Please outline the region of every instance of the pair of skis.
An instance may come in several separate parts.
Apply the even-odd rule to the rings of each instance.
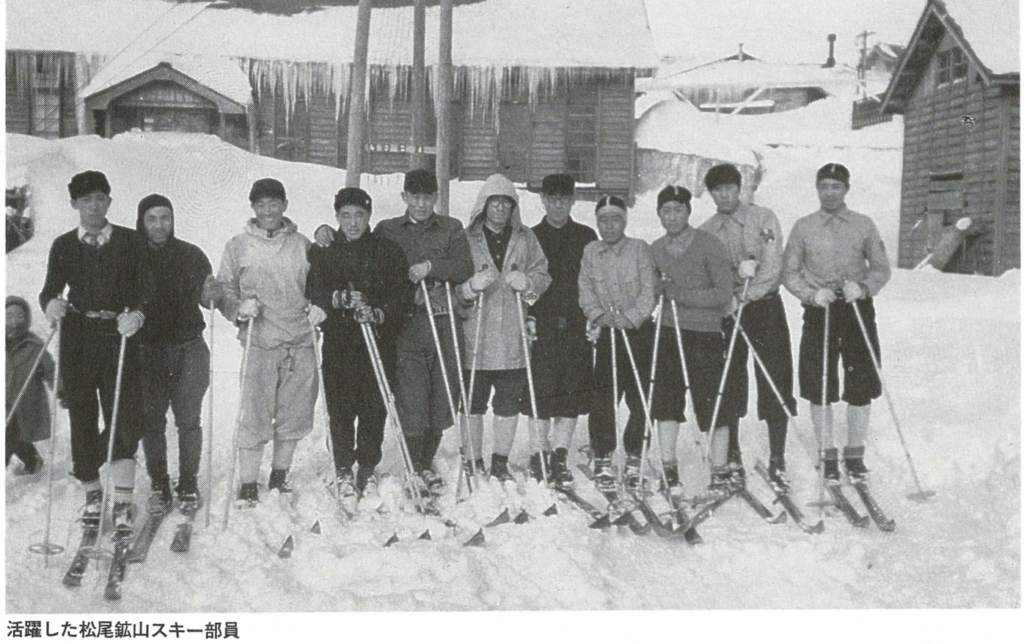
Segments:
[[[887,532],[895,532],[896,525],[895,521],[887,517],[875,500],[866,480],[859,480],[852,483],[867,511],[869,516],[861,515],[846,496],[840,484],[827,484],[826,488],[835,505],[852,525],[861,528],[865,528],[873,521],[880,531]]]

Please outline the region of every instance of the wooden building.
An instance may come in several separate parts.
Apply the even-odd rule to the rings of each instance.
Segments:
[[[883,112],[903,114],[905,128],[898,266],[911,269],[925,259],[953,224],[965,216],[973,221],[960,250],[945,267],[946,271],[995,275],[1020,266],[1020,238],[1019,25],[1016,2],[1005,11],[998,2],[976,2],[972,0],[929,0],[881,102]]]
[[[49,51],[20,51],[7,49],[6,54],[6,131],[51,139],[78,135],[75,105],[77,81],[75,54],[69,52]]]
[[[7,66],[32,65],[33,57],[70,57],[61,108],[68,122],[45,130],[59,136],[94,132],[109,137],[132,128],[207,132],[270,157],[342,167],[346,166],[349,78],[356,18],[355,6],[324,6],[320,11],[274,17],[231,6],[203,12],[193,4],[173,11],[192,13],[166,17],[167,4],[158,0],[117,0],[143,24],[152,15],[158,54],[149,53],[147,36],[126,32],[119,37],[67,27],[74,53],[52,55],[47,49],[54,29],[91,20],[88,5],[67,7],[53,14],[56,23],[10,35]],[[636,77],[652,74],[658,63],[642,0],[482,0],[456,4],[454,12],[452,178],[478,181],[497,171],[533,190],[547,173],[569,172],[576,176],[584,198],[610,193],[631,198],[635,187],[634,103]],[[394,3],[372,12],[363,172],[382,174],[407,171],[412,150],[412,3]],[[427,61],[428,129],[425,146],[432,163],[435,143],[432,81],[436,67],[438,16],[436,5],[427,10]],[[12,123],[12,84],[8,81],[8,131],[37,133],[24,117]],[[8,0],[8,14],[40,10],[34,5],[58,0]],[[198,57],[220,74],[194,74],[180,61]],[[27,74],[22,97],[42,93],[35,76]],[[247,80],[245,92],[224,68],[226,61]],[[18,114],[32,111],[17,102]],[[95,29],[111,30],[105,22]]]

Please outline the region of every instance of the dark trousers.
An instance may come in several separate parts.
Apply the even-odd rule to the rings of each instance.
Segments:
[[[828,403],[839,402],[839,385],[838,362],[842,357],[844,376],[843,401],[856,406],[864,406],[881,395],[881,384],[875,369],[852,305],[843,301],[831,303],[829,312]],[[824,308],[804,305],[803,330],[800,347],[799,366],[800,395],[814,404],[821,405],[822,362],[823,352]],[[876,355],[881,360],[873,302],[871,298],[856,301]]]
[[[531,348],[532,366],[539,418],[546,420],[555,417],[575,418],[590,413],[591,393],[593,386],[592,347],[586,339],[585,325],[573,325],[563,329],[555,328],[540,336]],[[532,416],[533,411],[528,397],[523,407],[523,415]],[[555,322],[544,321],[550,326],[555,326]],[[543,322],[538,319],[538,329]]]
[[[636,380],[621,333],[616,329],[616,369],[618,385],[618,399],[613,400],[613,383],[611,357],[611,328],[604,328],[597,344],[597,357],[594,372],[594,389],[589,420],[590,441],[596,457],[601,458],[609,455],[616,449],[616,406],[624,395],[629,412],[629,416],[623,437],[623,445],[627,454],[640,454],[645,431],[645,414],[640,393],[637,389]],[[638,369],[645,397],[649,381],[654,325],[648,321],[643,324],[640,329],[631,329],[626,332]]]
[[[445,430],[453,425],[453,421],[440,362],[426,312],[418,311],[409,321],[398,340],[397,353],[397,376],[396,401],[400,418],[415,466],[419,469],[430,467]],[[445,361],[452,399],[458,406],[460,399],[458,373],[452,342],[450,321],[446,315],[434,317]],[[461,327],[459,323],[457,330],[462,346]]]
[[[700,431],[709,432],[717,390],[724,364],[725,341],[721,332],[705,332],[682,329],[680,333],[685,356],[690,390]],[[685,388],[679,355],[679,347],[675,337],[673,327],[663,326],[659,340],[657,368],[652,403],[652,419],[685,422]]]
[[[106,460],[112,416],[121,336],[116,332],[116,321],[87,318],[77,314],[70,314],[63,320],[61,344],[61,380],[67,401],[71,428],[71,442],[74,477],[84,483],[98,480],[100,467]],[[113,461],[134,458],[143,432],[142,413],[142,385],[139,372],[139,347],[136,341],[129,339],[126,349],[121,386]],[[99,415],[101,410],[106,428],[102,432],[99,428]]]
[[[336,469],[349,468],[358,462],[362,470],[371,471],[381,460],[381,450],[387,413],[374,372],[373,365],[359,328],[349,328],[347,333],[325,333],[323,348],[323,373],[325,397],[330,420],[331,442]],[[393,353],[380,346],[389,380],[393,382]]]
[[[202,403],[209,384],[210,352],[202,336],[186,342],[164,345],[141,345],[140,351],[144,392],[144,432],[142,440],[148,474],[154,483],[168,477],[166,430],[168,408],[172,409],[178,431],[179,475],[181,479],[195,479],[198,475],[202,450],[202,430],[201,425]]]
[[[6,464],[9,465],[12,456],[17,456],[22,463],[27,467],[33,466],[41,458],[33,443],[22,439],[16,415],[7,426],[5,435],[6,445]]]

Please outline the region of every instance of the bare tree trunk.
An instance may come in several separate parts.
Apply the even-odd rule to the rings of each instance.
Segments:
[[[426,145],[427,106],[426,99],[425,46],[425,20],[426,0],[416,0],[414,14],[413,69],[412,98],[412,140],[413,148],[410,154],[410,169],[425,169],[429,165],[427,156],[423,149]]]
[[[453,6],[452,0],[440,0],[440,32],[439,39],[440,47],[435,100],[435,107],[437,122],[437,140],[436,173],[439,186],[438,213],[449,215],[450,160],[451,150],[450,110],[452,75],[452,40]]]
[[[359,0],[356,30],[356,40],[349,89],[349,117],[347,147],[346,187],[359,187],[363,166],[364,133],[365,123],[365,106],[368,48],[372,0]]]

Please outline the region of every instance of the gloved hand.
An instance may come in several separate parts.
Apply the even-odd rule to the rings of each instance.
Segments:
[[[759,265],[756,260],[749,259],[741,262],[737,270],[739,278],[745,280],[754,278]]]
[[[260,304],[256,298],[249,298],[242,302],[238,310],[236,317],[237,321],[245,321],[254,319],[258,317],[260,313]]]
[[[846,281],[843,286],[842,291],[845,300],[849,303],[862,298],[866,295],[864,288],[859,283],[851,281]]]
[[[588,341],[592,344],[596,343],[599,339],[601,334],[601,326],[588,320],[586,328],[586,336]]]
[[[311,303],[309,306],[307,314],[307,318],[312,327],[318,327],[327,317],[326,312],[318,306]]]
[[[332,306],[336,309],[353,309],[366,302],[365,297],[361,292],[353,290],[346,289],[335,291],[332,297]]]
[[[355,310],[355,318],[358,323],[365,324],[379,325],[383,323],[384,315],[383,311],[380,309],[375,309],[365,304],[363,304]]]
[[[817,306],[824,308],[836,300],[835,294],[832,290],[826,289],[819,289],[814,295],[812,299],[812,303]]]
[[[314,242],[319,246],[325,248],[330,246],[334,239],[335,233],[333,229],[326,224],[323,224],[318,227],[314,233]]]
[[[514,290],[521,293],[529,289],[530,285],[530,280],[522,271],[516,270],[511,270],[505,277],[505,282]]]
[[[414,283],[418,283],[428,276],[432,267],[429,260],[414,265],[409,268],[408,275],[409,280]]]
[[[211,309],[219,305],[224,295],[224,287],[212,274],[207,276],[202,288],[202,292],[200,298],[201,304],[206,308]]]
[[[55,326],[67,314],[68,304],[67,300],[59,297],[50,300],[46,308],[45,315],[51,326]]]
[[[499,275],[493,268],[488,267],[481,270],[476,273],[470,278],[469,283],[471,289],[475,294],[485,290],[496,280]]]
[[[536,323],[536,319],[532,317],[527,317],[525,321],[525,325],[527,338],[530,343],[537,341]]]
[[[126,337],[130,337],[136,333],[142,328],[144,321],[144,316],[138,311],[129,311],[120,314],[117,318],[117,327],[120,334]]]

